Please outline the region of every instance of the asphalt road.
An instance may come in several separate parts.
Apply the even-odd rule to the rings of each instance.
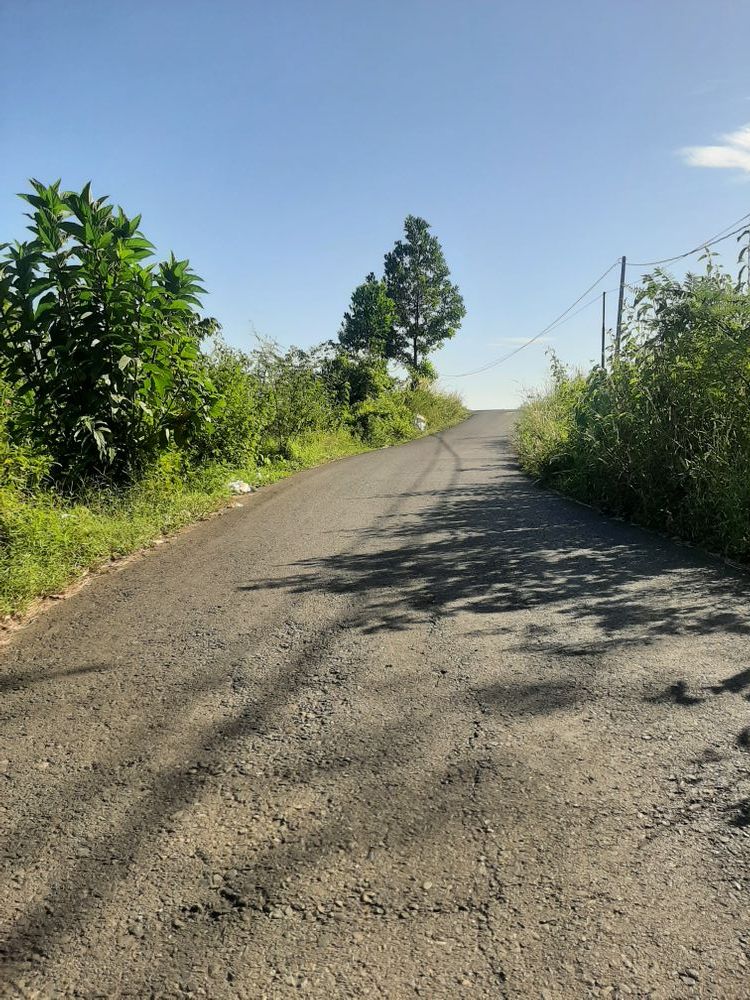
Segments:
[[[261,492],[60,602],[11,640],[0,661],[0,993],[28,997],[407,998],[747,997],[750,993],[750,578],[711,558],[547,494],[519,474],[508,443],[513,414],[485,411],[443,434],[307,472]]]

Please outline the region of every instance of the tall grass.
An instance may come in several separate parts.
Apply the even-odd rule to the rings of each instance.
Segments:
[[[605,371],[597,367],[587,376],[567,372],[555,361],[549,390],[530,398],[522,410],[516,431],[518,451],[524,468],[539,480],[577,498],[740,559],[750,560],[750,296],[710,262],[707,272],[677,281],[660,271],[646,278],[637,299],[620,360]]]

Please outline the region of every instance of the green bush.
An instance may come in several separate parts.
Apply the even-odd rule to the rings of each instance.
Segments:
[[[31,240],[6,246],[0,262],[0,360],[4,376],[22,402],[8,424],[12,439],[29,440],[51,455],[54,478],[70,483],[94,475],[120,479],[141,468],[172,441],[184,442],[209,420],[214,396],[198,346],[206,326],[195,311],[201,288],[187,261],[170,259],[157,265],[141,263],[152,256],[153,247],[139,230],[140,217],[129,218],[102,198],[93,199],[88,183],[80,193],[60,191],[59,182],[49,186],[32,181],[33,192],[23,196],[31,206]]]
[[[366,400],[392,392],[399,388],[397,380],[389,374],[386,360],[375,354],[348,354],[332,344],[323,346],[329,351],[324,355],[321,370],[322,377],[326,385],[328,394],[334,406],[341,411],[341,416],[345,418],[350,408]]]
[[[177,452],[158,458],[138,482],[124,489],[90,489],[77,498],[67,498],[52,490],[38,490],[27,494],[8,486],[0,489],[0,615],[22,610],[33,598],[56,593],[87,570],[134,551],[210,512],[226,502],[226,473],[222,468],[205,467],[199,472],[186,473],[181,456]]]
[[[558,370],[549,392],[527,402],[517,426],[518,450],[524,467],[539,479],[574,496],[617,513],[744,559],[750,558],[750,295],[737,290],[730,276],[710,265],[707,273],[678,282],[660,271],[646,278],[639,293],[619,361],[607,373],[598,367],[588,377],[568,376]]]
[[[18,403],[6,384],[0,380],[0,490],[8,487],[22,491],[34,491],[48,475],[50,464],[50,456],[27,442],[12,443],[9,433],[8,427]]]
[[[553,354],[551,380],[546,390],[532,394],[523,408],[516,429],[516,444],[527,472],[539,479],[549,480],[570,465],[571,435],[575,432],[577,403],[585,388],[585,378],[579,373],[569,375]]]
[[[280,455],[288,457],[292,440],[304,434],[332,429],[340,420],[322,374],[324,347],[305,351],[294,346],[283,352],[274,341],[262,340],[259,346],[250,354],[251,372],[258,382],[261,405],[260,446],[262,453],[268,456]]]
[[[268,406],[264,401],[260,379],[253,373],[253,363],[251,357],[227,345],[219,336],[215,336],[211,351],[206,355],[207,372],[217,397],[211,422],[207,422],[192,436],[188,450],[195,463],[216,462],[235,466],[252,465],[258,460],[262,430],[267,418]]]
[[[351,425],[356,434],[371,447],[381,447],[407,440],[415,436],[413,424],[413,415],[406,405],[403,395],[385,394],[373,398],[365,399],[351,409]]]

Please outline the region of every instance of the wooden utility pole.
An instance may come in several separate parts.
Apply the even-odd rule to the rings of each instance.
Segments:
[[[619,362],[621,340],[622,318],[624,297],[626,262],[626,258],[623,254],[621,261],[621,270],[619,292],[616,329],[614,351],[614,360]]]
[[[602,294],[602,315],[601,338],[601,368],[605,370],[605,347],[606,331],[605,327],[606,321],[606,290]]]

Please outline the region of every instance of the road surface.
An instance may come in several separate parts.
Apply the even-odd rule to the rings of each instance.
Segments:
[[[750,993],[750,612],[748,577],[698,552],[604,517],[537,488],[519,473],[509,443],[513,414],[483,411],[446,433],[299,474],[85,587],[13,637],[0,664],[0,994],[33,997],[409,998],[747,997]]]

